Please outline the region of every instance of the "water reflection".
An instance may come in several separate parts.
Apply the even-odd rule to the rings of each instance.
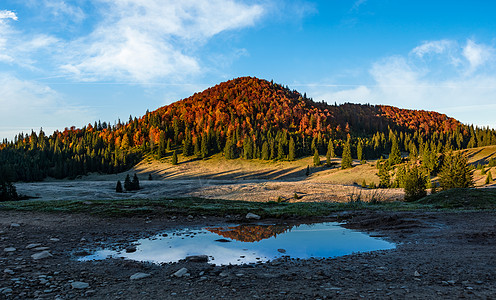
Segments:
[[[224,227],[213,227],[192,229],[186,228],[179,230],[161,233],[152,237],[136,241],[136,251],[132,253],[127,253],[123,250],[117,251],[106,249],[97,251],[93,254],[79,259],[83,261],[104,259],[108,257],[121,257],[133,260],[160,263],[176,262],[188,256],[195,255],[209,255],[209,263],[217,265],[240,264],[263,262],[283,256],[287,256],[304,259],[314,257],[324,258],[341,256],[357,252],[364,252],[377,250],[392,249],[396,245],[377,238],[373,238],[363,233],[346,229],[333,222],[315,224],[291,225],[244,225]]]

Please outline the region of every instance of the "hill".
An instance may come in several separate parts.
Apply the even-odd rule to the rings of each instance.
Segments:
[[[0,147],[0,173],[5,180],[14,181],[22,180],[27,181],[40,180],[48,176],[59,178],[73,177],[91,172],[118,173],[128,169],[140,161],[144,155],[153,156],[159,159],[170,159],[174,150],[190,159],[205,158],[220,152],[227,159],[239,158],[269,160],[290,160],[311,155],[317,152],[321,155],[340,156],[346,141],[350,143],[354,159],[373,159],[389,152],[393,140],[397,140],[401,151],[421,153],[426,151],[439,152],[445,147],[459,149],[496,144],[495,130],[476,128],[464,125],[454,119],[435,112],[408,110],[393,107],[355,104],[329,105],[323,102],[315,102],[304,95],[275,83],[251,77],[243,77],[221,83],[200,93],[147,113],[141,118],[130,118],[126,124],[119,123],[113,126],[99,121],[79,129],[72,127],[48,136],[43,132],[18,135],[13,142],[4,140]]]

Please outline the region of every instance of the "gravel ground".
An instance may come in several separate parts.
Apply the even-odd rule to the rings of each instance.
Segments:
[[[190,262],[156,265],[119,259],[108,259],[103,261],[79,262],[74,258],[85,254],[83,249],[103,247],[109,244],[118,244],[124,247],[139,237],[150,235],[162,230],[192,225],[221,225],[242,219],[239,215],[229,219],[198,216],[189,219],[181,216],[170,216],[159,218],[100,218],[84,215],[34,213],[30,212],[1,212],[0,225],[0,298],[13,299],[79,299],[83,298],[102,299],[316,299],[336,298],[341,299],[433,299],[474,298],[493,299],[496,295],[496,212],[374,212],[360,211],[343,213],[314,221],[346,220],[347,227],[369,232],[399,244],[397,249],[356,254],[330,259],[296,260],[285,258],[262,264],[238,266],[213,266],[206,263]],[[44,252],[51,255],[46,258],[36,259],[31,255]],[[171,275],[183,268],[187,269],[181,277]],[[136,273],[145,273],[141,279],[130,279]],[[263,220],[273,222],[278,220]]]

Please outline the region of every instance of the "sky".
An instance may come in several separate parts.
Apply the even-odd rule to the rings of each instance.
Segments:
[[[12,139],[20,132],[28,133],[42,129],[47,133],[73,126],[81,127],[99,120],[113,124],[118,120],[127,121],[130,115],[139,117],[145,113],[189,96],[221,82],[242,76],[253,76],[286,85],[318,101],[384,104],[410,109],[434,110],[455,118],[466,124],[496,128],[496,2],[475,0],[468,1],[344,0],[311,1],[299,0],[109,0],[1,0],[0,5],[0,138]]]

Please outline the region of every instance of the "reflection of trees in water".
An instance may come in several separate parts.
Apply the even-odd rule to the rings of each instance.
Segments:
[[[214,227],[206,228],[206,230],[224,237],[234,240],[245,242],[254,242],[259,241],[273,237],[286,232],[290,230],[295,225],[239,225],[232,227]]]

